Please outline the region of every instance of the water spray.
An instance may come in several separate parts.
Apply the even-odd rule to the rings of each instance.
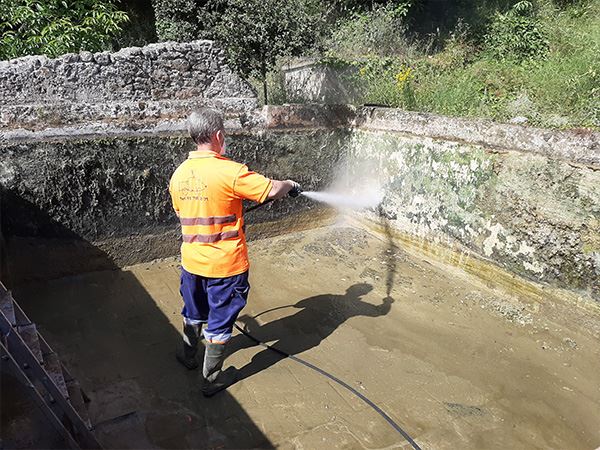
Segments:
[[[379,205],[383,199],[383,193],[378,189],[368,189],[358,194],[323,191],[311,191],[301,192],[302,195],[314,201],[325,203],[338,209],[344,209],[357,210],[373,208]]]
[[[378,188],[370,188],[362,189],[360,193],[332,191],[303,191],[299,185],[291,190],[288,195],[293,198],[295,198],[301,195],[307,198],[320,203],[324,203],[332,207],[343,210],[359,210],[375,208],[383,201],[383,192]],[[274,200],[270,199],[262,203],[251,206],[245,210],[246,213],[252,211],[272,202]]]

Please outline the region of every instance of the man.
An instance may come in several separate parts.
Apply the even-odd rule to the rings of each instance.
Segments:
[[[249,266],[242,211],[242,199],[249,199],[260,203],[299,193],[299,185],[291,180],[284,181],[272,180],[251,171],[244,165],[224,158],[225,140],[223,117],[214,109],[202,109],[192,113],[188,120],[188,131],[197,147],[173,174],[169,187],[174,209],[180,220],[182,230],[181,261],[182,265],[180,291],[183,298],[184,340],[182,351],[177,353],[177,360],[190,370],[198,367],[196,356],[201,331],[206,341],[206,345],[202,372],[205,380],[202,391],[205,396],[211,396],[236,382],[237,373],[233,367],[222,371],[226,345],[231,336],[234,323],[246,303],[249,291],[248,274]]]

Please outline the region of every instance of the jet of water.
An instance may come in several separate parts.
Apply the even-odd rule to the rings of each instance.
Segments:
[[[321,191],[323,192],[307,191],[301,193],[303,195],[313,200],[318,201],[339,209],[345,209],[358,210],[378,207],[383,199],[383,193],[378,189],[373,189],[371,190],[366,190],[358,194],[349,192],[345,193],[341,192],[333,192]]]

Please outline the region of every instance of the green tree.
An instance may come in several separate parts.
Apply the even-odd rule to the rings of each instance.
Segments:
[[[265,103],[268,103],[267,90],[267,73],[274,68],[278,59],[283,56],[299,55],[313,44],[321,29],[322,17],[319,4],[312,0],[283,1],[279,0],[223,0],[215,2],[211,5],[211,26],[210,36],[220,42],[226,50],[230,65],[244,76],[259,78],[263,85]]]
[[[119,10],[113,2],[109,0],[0,0],[0,59],[9,59],[26,55],[43,54],[53,57],[70,52],[76,52],[81,50],[98,51],[110,48],[110,42],[121,30],[122,25],[128,21],[127,13]]]
[[[411,6],[412,1],[398,1],[393,4],[375,6],[371,11],[360,13],[354,13],[352,16],[338,22],[324,44],[325,54],[334,58],[343,59],[359,59],[376,55],[384,56],[397,55],[405,55],[411,52],[411,46],[406,37],[405,18]]]
[[[206,22],[199,17],[207,1],[203,0],[152,0],[155,18],[156,30],[157,35],[160,41],[171,41],[184,42],[198,39],[203,27]]]

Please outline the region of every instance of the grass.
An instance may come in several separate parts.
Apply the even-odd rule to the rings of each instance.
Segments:
[[[441,51],[431,54],[392,55],[388,57],[373,54],[351,61],[357,68],[356,82],[362,86],[362,94],[356,103],[374,103],[453,116],[484,117],[505,122],[520,116],[527,118],[529,124],[559,128],[585,127],[595,129],[600,129],[600,0],[592,0],[560,9],[547,2],[541,4],[538,17],[548,39],[548,52],[545,58],[520,62],[500,60],[481,44],[477,45],[462,36],[451,37]],[[412,68],[412,76],[404,83],[397,83],[397,74],[407,67]]]

